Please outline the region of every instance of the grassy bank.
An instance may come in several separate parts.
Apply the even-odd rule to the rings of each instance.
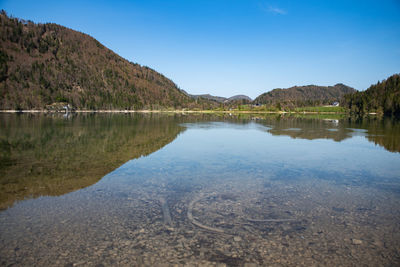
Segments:
[[[294,111],[297,112],[304,112],[321,113],[346,113],[346,109],[344,107],[336,106],[312,106],[310,107],[303,107],[295,108]]]

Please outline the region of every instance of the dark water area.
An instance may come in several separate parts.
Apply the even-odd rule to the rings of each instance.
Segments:
[[[71,116],[35,114],[0,114],[0,266],[152,266],[156,265],[223,266],[400,266],[400,123],[389,119],[380,120],[374,118],[358,120],[343,117],[254,115],[202,114],[80,114]]]

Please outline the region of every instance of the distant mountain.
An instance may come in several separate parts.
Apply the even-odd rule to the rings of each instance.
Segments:
[[[228,104],[239,101],[242,101],[250,103],[252,100],[251,98],[245,95],[237,95],[227,98],[225,97],[215,96],[208,94],[203,94],[199,95],[189,95],[195,99],[197,99],[201,98],[213,101],[220,103],[224,103]]]
[[[344,95],[355,92],[356,90],[350,87],[343,84],[337,84],[333,86],[318,86],[314,85],[302,86],[295,86],[290,88],[284,89],[275,89],[269,92],[264,93],[256,98],[253,103],[260,104],[272,104],[282,103],[288,105],[301,106],[308,105],[312,105],[331,104],[332,102],[339,101]]]
[[[167,107],[191,107],[196,102],[178,88],[176,84],[161,74],[147,67],[130,62],[119,56],[90,36],[53,23],[39,24],[10,17],[2,10],[0,17],[0,109],[42,109],[47,105],[56,102],[67,102],[79,109],[137,109]]]
[[[236,95],[234,96],[233,96],[229,98],[228,97],[228,101],[244,100],[250,102],[253,100],[249,97],[245,95]]]
[[[192,98],[197,99],[205,99],[213,101],[220,103],[226,102],[227,98],[218,96],[214,96],[209,94],[202,94],[200,95],[190,95]]]
[[[349,109],[351,113],[359,114],[362,115],[368,113],[373,112],[386,115],[392,115],[400,117],[400,74],[395,74],[384,80],[374,85],[371,85],[367,90],[346,95],[343,100],[342,104]]]

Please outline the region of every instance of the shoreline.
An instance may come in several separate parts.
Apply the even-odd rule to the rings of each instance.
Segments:
[[[229,111],[223,110],[77,110],[68,113],[201,113],[208,114],[215,113],[238,114],[334,114],[343,115],[348,114],[345,112],[319,112],[303,111],[299,112],[293,111],[260,111],[238,110],[233,110]],[[37,110],[0,110],[0,113],[46,113],[50,114],[61,113],[67,113],[64,111],[59,111]],[[369,115],[376,115],[376,113],[369,113]]]

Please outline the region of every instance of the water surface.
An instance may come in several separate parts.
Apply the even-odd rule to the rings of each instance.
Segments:
[[[190,264],[241,266],[252,264],[278,266],[338,265],[343,266],[365,265],[370,266],[400,264],[400,136],[398,123],[390,120],[307,117],[202,115],[82,115],[66,118],[55,116],[1,115],[1,198],[3,210],[0,214],[0,259],[2,265],[71,265],[94,266],[121,265]]]

